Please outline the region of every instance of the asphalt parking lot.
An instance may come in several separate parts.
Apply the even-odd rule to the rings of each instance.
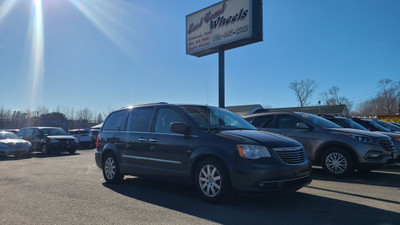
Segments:
[[[350,224],[354,225],[383,224],[400,224],[400,167],[356,174],[353,178],[337,179],[325,176],[319,168],[314,168],[313,183],[294,194],[276,194],[264,196],[239,196],[227,203],[220,205],[215,205],[203,202],[190,186],[152,179],[147,179],[128,176],[121,185],[109,185],[104,182],[101,170],[96,167],[94,160],[94,150],[79,150],[75,155],[57,154],[46,156],[36,152],[31,158],[0,157],[0,224],[167,224],[250,224],[311,225]]]

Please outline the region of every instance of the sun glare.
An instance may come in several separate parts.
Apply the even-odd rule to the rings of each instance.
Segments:
[[[14,5],[16,1],[17,0],[5,0],[1,3],[0,4],[0,23],[4,17],[10,12]]]
[[[30,68],[32,82],[30,107],[33,108],[37,106],[39,102],[40,97],[43,87],[44,65],[44,38],[43,21],[42,4],[42,0],[33,0],[32,10],[31,15],[31,31],[30,35],[31,39]]]

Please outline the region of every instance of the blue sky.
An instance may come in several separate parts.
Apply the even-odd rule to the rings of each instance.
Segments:
[[[16,110],[34,109],[40,104],[52,110],[58,107],[80,109],[87,107],[95,112],[103,112],[129,105],[163,101],[174,103],[186,103],[218,105],[218,54],[198,58],[185,54],[185,23],[186,15],[218,2],[211,0],[148,0],[144,1],[136,0],[0,0],[0,107]],[[289,83],[294,80],[315,79],[319,86],[310,102],[316,106],[321,92],[336,84],[340,89],[340,94],[350,99],[356,105],[377,93],[379,80],[389,78],[399,81],[400,74],[400,1],[394,0],[267,0],[263,0],[263,42],[225,51],[226,105],[260,104],[275,107],[290,107],[298,105],[293,91],[289,89]],[[38,18],[33,16],[34,4],[42,3],[43,28],[34,27]],[[35,60],[43,49],[43,62]],[[40,75],[34,75],[35,64],[38,69]]]

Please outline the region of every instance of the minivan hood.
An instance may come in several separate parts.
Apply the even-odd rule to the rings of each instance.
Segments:
[[[355,134],[368,136],[376,138],[387,138],[387,136],[376,132],[366,131],[357,129],[347,128],[329,128],[329,130],[330,130],[342,133],[349,134]]]
[[[70,135],[54,135],[52,136],[47,136],[48,138],[53,139],[67,140],[68,139],[76,139],[76,138]]]
[[[249,142],[256,142],[265,146],[273,148],[276,147],[294,147],[301,146],[301,144],[293,139],[272,133],[262,131],[254,130],[228,130],[226,131],[222,131],[216,134],[219,136],[230,139],[239,143],[245,144]]]

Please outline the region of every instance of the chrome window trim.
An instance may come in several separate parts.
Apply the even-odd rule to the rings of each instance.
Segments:
[[[143,160],[147,160],[161,162],[169,163],[174,164],[182,164],[181,162],[177,161],[161,159],[145,157],[138,156],[126,155],[120,155],[125,158],[130,158]]]

